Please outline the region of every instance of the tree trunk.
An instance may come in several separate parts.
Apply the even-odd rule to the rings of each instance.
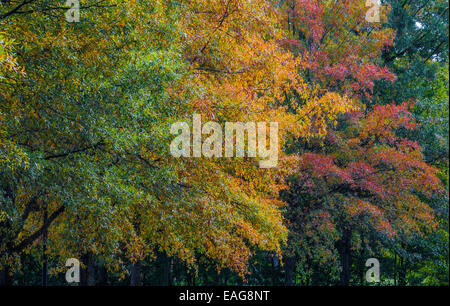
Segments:
[[[8,267],[4,267],[3,270],[0,270],[0,286],[12,286],[13,284],[13,276],[9,274],[11,269]]]
[[[393,273],[394,277],[394,286],[397,286],[397,254],[395,253],[395,249],[394,252],[394,269]]]
[[[341,259],[341,265],[342,271],[341,269],[340,284],[342,286],[349,286],[350,282],[351,257],[351,232],[348,228],[343,231],[343,235],[338,248],[340,253]]]
[[[133,286],[142,286],[141,274],[142,262],[141,260],[137,260],[131,267],[131,281],[130,285]]]
[[[364,258],[366,258],[367,257],[363,255],[365,255],[364,252],[361,252],[359,256],[358,264],[359,266],[360,286],[364,286],[365,284],[365,273],[366,275],[365,267],[365,263]]]
[[[43,233],[43,237],[42,254],[43,258],[42,273],[42,286],[45,286],[44,287],[48,285],[48,257],[47,252],[48,228],[46,228]],[[44,209],[43,224],[46,224],[48,221],[48,214],[47,205]]]
[[[166,254],[163,255],[164,267],[164,272],[163,285],[165,286],[169,286],[171,285],[170,278],[170,269],[171,263],[170,265],[170,260]]]
[[[224,272],[223,275],[223,284],[220,285],[227,286],[228,278],[229,277],[228,273]]]
[[[402,257],[400,257],[400,264],[398,274],[398,282],[399,286],[406,286],[406,274],[407,270],[406,265],[406,260]]]
[[[88,267],[88,286],[95,286],[95,267],[92,255],[91,253]]]
[[[271,261],[272,259],[272,275],[271,279],[272,281],[272,285],[275,286],[279,284],[279,272],[278,268],[279,264],[279,259],[277,256],[276,252],[274,252],[273,251]]]
[[[188,267],[186,267],[186,272],[188,285],[191,286],[195,286],[196,284],[196,277],[195,270],[192,269]],[[226,281],[225,279],[225,283],[226,285]]]
[[[101,266],[97,266],[98,276],[97,281],[97,285],[99,285],[104,286],[108,284],[108,275],[107,270],[104,265],[99,265]]]
[[[80,285],[83,286],[94,286],[95,284],[95,266],[94,266],[92,253],[88,252],[88,253],[83,255],[82,257],[82,261],[85,266],[86,267],[81,269]]]
[[[294,284],[293,279],[295,267],[295,258],[293,257],[286,257],[285,268],[285,285],[288,286],[293,286]]]

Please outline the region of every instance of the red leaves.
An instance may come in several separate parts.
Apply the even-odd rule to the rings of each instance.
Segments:
[[[350,1],[335,1],[331,3],[327,1],[313,0],[295,0],[288,19],[289,25],[292,29],[292,39],[285,40],[286,46],[303,46],[301,54],[304,67],[312,72],[314,78],[324,86],[336,88],[339,92],[357,98],[364,96],[370,97],[376,81],[384,79],[394,82],[396,76],[385,67],[381,67],[376,64],[379,57],[384,50],[393,44],[394,30],[383,28],[378,25],[372,25],[370,30],[367,30],[366,23],[364,19],[366,9],[363,1],[354,0]]]
[[[302,156],[302,160],[300,166],[300,171],[305,179],[307,180],[307,184],[311,184],[311,180],[315,180],[322,179],[326,181],[332,180],[338,183],[353,183],[353,180],[350,174],[345,171],[337,166],[334,162],[334,158],[332,156],[312,153],[307,153]]]
[[[290,46],[301,47],[302,45],[300,41],[293,39],[284,39],[281,41],[281,45],[283,46],[290,47]]]
[[[389,237],[396,235],[390,223],[386,218],[383,210],[369,202],[358,199],[349,199],[348,198],[349,202],[343,206],[350,217],[355,218],[361,216],[367,216],[375,229],[379,232],[383,233]]]
[[[353,179],[353,183],[351,184],[351,188],[357,190],[367,191],[383,200],[385,199],[386,192],[384,187],[379,181],[378,175],[380,170],[378,170],[363,161],[358,161],[354,162],[351,162],[347,168],[347,172],[350,174]]]
[[[377,106],[365,116],[349,116],[349,126],[346,130],[332,132],[327,138],[329,154],[313,153],[303,153],[299,167],[299,187],[302,192],[315,196],[314,198],[331,200],[332,206],[320,205],[321,209],[331,214],[335,222],[342,222],[343,218],[355,226],[360,226],[373,229],[390,237],[394,236],[397,231],[412,231],[419,234],[433,225],[433,213],[431,208],[419,198],[417,194],[429,197],[441,192],[445,192],[437,175],[437,170],[425,163],[418,143],[399,136],[397,132],[399,128],[416,129],[417,125],[408,110],[411,104],[405,102],[400,105]]]
[[[409,111],[411,104],[410,102],[405,102],[399,105],[394,104],[386,105],[378,105],[367,115],[366,119],[362,121],[362,125],[361,138],[367,140],[384,142],[392,145],[397,142],[398,138],[396,135],[396,130],[403,128],[410,130],[417,129],[418,125]]]
[[[316,0],[298,0],[293,10],[292,9],[292,14],[295,19],[297,23],[301,25],[308,30],[306,33],[307,39],[311,39],[316,42],[320,40],[325,32],[323,23],[322,19],[324,12],[324,7]]]
[[[380,68],[379,66],[372,64],[361,64],[357,62],[357,56],[352,53],[349,57],[335,64],[324,67],[323,73],[330,78],[330,83],[334,85],[338,83],[338,81],[343,81],[348,78],[355,80],[350,87],[353,92],[364,92],[366,91],[372,93],[376,81],[384,79],[394,82],[397,77],[387,69],[387,67]]]

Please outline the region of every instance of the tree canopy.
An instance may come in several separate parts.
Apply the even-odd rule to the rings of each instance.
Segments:
[[[366,1],[290,0],[188,0],[153,1],[82,0],[78,22],[67,20],[68,4],[60,0],[11,0],[0,2],[0,284],[39,284],[40,269],[50,274],[50,283],[62,284],[67,258],[79,258],[83,267],[82,284],[219,284],[265,284],[269,278],[273,284],[363,284],[361,268],[367,258],[376,257],[393,269],[381,279],[387,284],[448,284],[448,199],[448,1],[384,1],[379,24],[366,21]],[[206,157],[176,158],[170,154],[172,124],[185,121],[192,127],[195,114],[204,122],[276,122],[278,126],[278,165],[270,169],[259,168],[259,157]]]

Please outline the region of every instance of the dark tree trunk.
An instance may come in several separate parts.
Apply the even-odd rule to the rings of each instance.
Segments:
[[[12,286],[13,284],[13,276],[9,274],[11,269],[8,267],[4,267],[4,269],[2,270],[0,270],[0,286]]]
[[[170,260],[166,254],[164,254],[163,257],[164,266],[163,283],[164,286],[169,286],[171,285],[170,278],[170,269],[171,265]]]
[[[98,279],[97,284],[103,286],[108,284],[108,275],[107,270],[104,265],[101,265],[97,267],[98,275]]]
[[[192,273],[192,286],[196,286],[196,274],[194,273]]]
[[[87,286],[87,267],[81,267],[80,270],[80,286]],[[85,254],[81,256],[81,260],[83,264],[83,265],[87,265],[88,259],[86,254]]]
[[[220,285],[226,286],[228,281],[228,277],[229,277],[228,273],[224,272],[223,279],[223,284]]]
[[[91,254],[88,266],[88,286],[95,286],[95,267],[93,259],[92,254]]]
[[[349,286],[350,282],[351,257],[351,231],[348,229],[344,229],[342,239],[340,240],[338,244],[338,248],[340,253],[341,261],[341,267],[342,269],[340,279],[340,285],[343,286]]]
[[[48,233],[48,228],[46,228],[43,233],[43,237],[42,254],[43,258],[42,273],[42,286],[47,286],[48,284],[48,257],[47,253]],[[43,219],[43,224],[46,224],[48,221],[48,214],[47,207],[45,207]]]
[[[131,281],[130,285],[133,286],[142,286],[142,281],[141,276],[142,276],[141,272],[142,268],[142,262],[141,260],[137,260],[131,267]]]
[[[194,286],[193,274],[190,272],[188,268],[186,270],[186,277],[188,285],[189,286]]]
[[[296,261],[294,257],[286,257],[285,268],[285,285],[288,286],[293,286],[294,284],[293,279],[295,267],[295,263]]]
[[[366,258],[366,257],[362,251],[359,255],[358,265],[359,267],[359,274],[360,278],[359,283],[360,281],[360,286],[364,286],[365,284],[365,263],[364,258]]]
[[[400,264],[398,273],[399,277],[398,278],[398,282],[399,286],[406,286],[406,276],[407,272],[406,263],[405,259],[402,257],[400,257]]]
[[[272,259],[272,275],[271,279],[272,281],[272,285],[274,286],[278,285],[280,281],[279,278],[279,268],[278,270],[279,264],[279,259],[277,256],[276,252],[274,252],[273,251],[271,261]]]
[[[95,284],[95,267],[94,265],[92,253],[87,253],[82,256],[82,261],[85,266],[85,267],[81,269],[80,281],[80,285],[83,286],[94,286]]]
[[[397,255],[394,249],[394,265],[393,269],[394,269],[393,273],[394,277],[394,286],[397,286]]]
[[[142,286],[142,272],[141,274],[142,266],[142,262],[139,258],[136,262],[132,263],[131,264],[131,278],[130,285],[133,286]],[[135,231],[137,235],[140,235],[140,222],[136,219],[134,223],[133,221],[133,226]]]

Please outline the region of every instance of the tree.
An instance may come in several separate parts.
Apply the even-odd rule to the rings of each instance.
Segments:
[[[356,236],[384,245],[403,234],[403,242],[421,236],[423,222],[435,220],[418,190],[432,196],[440,189],[434,168],[425,165],[418,145],[406,138],[432,129],[416,130],[406,104],[365,109],[380,101],[378,86],[388,87],[395,77],[380,59],[391,52],[396,25],[368,24],[364,19],[365,1],[282,1],[262,0],[124,1],[108,0],[82,1],[79,22],[67,22],[61,1],[15,0],[0,3],[0,234],[0,268],[7,283],[23,281],[19,273],[32,273],[29,262],[43,265],[43,274],[62,272],[66,258],[77,257],[83,262],[83,284],[104,283],[106,274],[135,285],[145,282],[190,283],[225,283],[259,282],[259,275],[248,277],[248,272],[272,274],[271,285],[280,281],[283,251],[293,279],[296,261],[302,263],[300,277],[303,284],[326,283],[329,275],[337,274],[338,252],[344,267],[343,282],[347,282],[351,259],[358,248]],[[174,158],[170,153],[172,123],[183,121],[192,126],[198,114],[203,122],[279,122],[278,168],[262,170],[258,164],[262,157],[212,158]],[[415,117],[444,114],[445,77],[433,84],[438,94],[423,95],[428,99],[416,104]],[[398,217],[389,210],[393,205],[423,212],[418,221],[401,228],[397,220],[413,220],[405,210]],[[395,179],[406,188],[399,189],[387,183]],[[428,184],[420,185],[414,175],[420,175]],[[299,187],[306,179],[309,190]],[[436,27],[445,29],[445,18]],[[318,269],[317,262],[331,264]],[[402,198],[410,200],[410,204],[400,204]],[[434,54],[444,54],[441,47]],[[392,173],[402,171],[397,179]]]
[[[305,239],[323,239],[334,242],[341,258],[341,285],[349,285],[352,251],[367,244],[367,236],[373,235],[386,242],[402,236],[422,235],[436,229],[437,225],[433,210],[424,200],[446,192],[437,176],[437,170],[424,162],[420,147],[417,143],[397,135],[398,130],[417,128],[406,102],[401,105],[376,106],[366,117],[359,115],[351,116],[347,124],[343,123],[338,131],[329,133],[325,147],[319,147],[316,153],[304,153],[298,168],[298,175],[292,180],[290,192],[285,195],[293,204],[290,217],[294,232],[298,236],[298,227],[303,231],[313,231],[305,234]],[[305,197],[307,202],[300,207],[295,199]],[[321,227],[308,226],[319,223]]]

